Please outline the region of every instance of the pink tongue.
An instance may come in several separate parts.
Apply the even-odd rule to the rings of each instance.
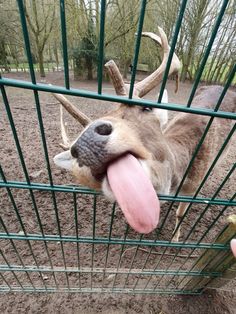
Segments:
[[[230,245],[231,243],[231,248],[234,255],[236,258],[236,239],[232,239]]]
[[[143,233],[148,233],[155,229],[159,221],[160,205],[155,191],[150,180],[146,174],[139,161],[131,154],[127,154],[112,163],[108,168],[107,173],[109,184],[130,226],[138,232]]]

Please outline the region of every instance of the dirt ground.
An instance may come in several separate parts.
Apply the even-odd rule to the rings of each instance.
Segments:
[[[208,290],[199,296],[186,296],[106,294],[52,293],[7,293],[0,296],[0,313],[112,313],[116,314],[127,313],[156,313],[160,314],[209,313],[236,313],[236,295],[235,281],[221,290]],[[11,189],[13,195],[27,233],[36,234],[41,234],[37,217],[34,210],[33,201],[37,205],[44,233],[54,235],[61,234],[67,236],[76,235],[73,194],[61,192],[56,192],[56,201],[51,192],[39,191],[30,192],[23,189]],[[45,161],[37,115],[33,91],[14,88],[6,88],[8,98],[29,176],[32,182],[49,184],[49,177]],[[54,184],[70,184],[74,182],[70,174],[56,167],[52,161],[53,156],[62,150],[59,146],[60,140],[59,105],[49,93],[39,93],[43,121]],[[93,220],[93,210],[92,206],[94,199],[92,195],[78,195],[76,202],[78,209],[78,234],[84,236],[90,236],[95,232],[96,236],[108,237],[112,208],[112,204],[99,195],[97,199],[96,230],[92,230]],[[25,181],[25,175],[23,171],[3,104],[1,99],[0,106],[0,131],[1,165],[8,181]],[[30,241],[37,260],[33,259],[28,241],[14,241],[26,266],[39,264],[50,267],[46,247],[54,266],[63,267],[63,257],[61,253],[61,246],[56,242]],[[228,156],[215,169],[201,191],[200,196],[211,197],[235,161],[236,141],[230,143]],[[103,267],[107,254],[107,245],[96,244],[93,248],[91,244],[80,244],[80,267],[91,267],[92,253],[94,257],[93,267]],[[0,189],[0,213],[9,232],[22,234],[22,226],[12,210],[12,205],[5,189]],[[107,111],[114,108],[115,104],[83,98],[67,97],[92,119],[99,117]],[[223,207],[211,205],[194,230],[188,241],[197,241],[209,226]],[[130,261],[133,260],[133,268],[140,269],[148,254],[140,249],[135,256],[135,250],[130,250],[126,246],[123,250],[121,267],[130,268]],[[167,86],[170,102],[184,104],[189,95],[191,84],[181,84],[178,94],[174,94],[174,83],[170,81]],[[76,267],[78,259],[78,247],[73,243],[64,243],[63,246],[67,267]],[[233,208],[228,207],[222,216],[204,238],[202,242],[211,242],[223,227],[227,216],[233,212]],[[116,209],[112,232],[112,237],[123,238],[126,227],[124,218],[120,211]],[[6,258],[14,265],[20,263],[11,241],[1,240],[1,248]],[[187,233],[205,206],[194,205],[184,222],[183,238]],[[77,274],[69,273],[68,278],[72,286],[88,287],[91,283],[90,274],[82,274],[79,278]],[[174,224],[174,207],[158,237],[162,240],[170,240]],[[122,247],[118,245],[111,245],[109,255],[106,262],[107,268],[116,268]],[[233,174],[216,197],[230,199],[235,191],[235,174]],[[181,266],[182,260],[177,258],[175,263],[171,266],[172,256],[175,251],[171,250],[160,261],[159,265],[160,269],[167,269],[169,264],[173,270]],[[125,284],[131,288],[137,278],[135,276],[117,276],[115,286],[119,288]],[[18,279],[30,285],[30,279],[38,285],[42,285],[42,281],[38,273],[33,273],[28,277],[25,273],[21,272]],[[73,140],[81,130],[80,126],[66,114],[70,136]],[[96,82],[89,82],[85,81],[75,82],[71,79],[72,87],[90,90],[97,90]],[[46,82],[58,85],[64,85],[62,73],[48,73]],[[163,248],[151,254],[146,266],[149,270],[156,265],[158,254],[163,254]],[[164,278],[159,286],[174,288],[178,281]],[[62,288],[66,285],[66,275],[57,273],[56,278]],[[28,80],[27,74],[14,73],[5,76],[17,79]],[[102,274],[93,276],[93,285],[99,285],[104,278]],[[104,93],[113,93],[113,87],[107,81],[102,89]],[[53,284],[53,277],[51,273],[45,273],[45,283],[49,286]],[[54,210],[55,202],[58,208],[60,225],[60,231],[58,231],[58,222]],[[15,278],[7,272],[4,275],[11,284],[15,284]],[[190,260],[183,265],[182,270],[189,270],[194,260]],[[147,278],[139,278],[138,287],[144,288]],[[129,239],[139,239],[138,235],[129,229]],[[147,98],[156,99],[157,92],[152,92]],[[169,203],[163,206],[162,213],[163,217],[167,210]],[[145,239],[154,239],[155,233],[145,236]],[[156,277],[150,281],[150,289],[155,283]],[[105,285],[110,286],[109,278],[105,278]],[[187,254],[188,250],[180,250],[179,254]],[[6,263],[0,256],[0,264]],[[0,225],[0,233],[5,230]],[[202,252],[193,252],[197,255]]]

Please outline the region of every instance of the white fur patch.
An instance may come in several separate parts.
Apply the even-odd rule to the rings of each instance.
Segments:
[[[151,171],[149,166],[148,165],[147,161],[145,160],[143,160],[139,159],[139,161],[146,174],[151,181]]]
[[[154,109],[153,111],[155,115],[156,115],[160,122],[161,129],[163,129],[167,123],[168,121],[168,110],[162,109]],[[161,102],[164,103],[168,103],[168,94],[166,89],[165,89],[163,94]],[[159,95],[158,96],[159,98]]]
[[[102,189],[103,193],[110,201],[114,202],[116,200],[114,195],[111,189],[108,181],[107,176],[103,179],[102,185]]]
[[[69,149],[66,151],[65,151],[56,155],[53,159],[54,163],[58,166],[67,170],[72,171],[74,159],[71,154]]]

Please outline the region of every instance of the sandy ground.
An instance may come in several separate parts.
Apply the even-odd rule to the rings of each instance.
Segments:
[[[220,291],[206,291],[202,296],[128,295],[62,293],[48,294],[10,293],[1,295],[0,300],[1,313],[151,313],[167,314],[178,313],[236,313],[236,297],[233,291],[234,283]],[[49,182],[36,114],[34,96],[31,91],[13,88],[6,88],[13,116],[30,179],[34,182],[41,183]],[[58,227],[55,215],[52,194],[48,192],[33,191],[33,197],[28,190],[12,189],[13,195],[27,233],[37,234],[41,232],[38,226],[38,221],[32,203],[34,198],[36,202],[45,234],[58,234]],[[67,173],[57,168],[52,162],[53,155],[61,151],[59,144],[60,140],[59,105],[49,93],[39,93],[43,120],[54,184],[67,184],[73,182],[73,178]],[[0,130],[1,164],[8,180],[17,181],[26,181],[15,146],[8,120],[1,101],[0,122]],[[71,194],[61,192],[56,194],[56,203],[58,207],[61,231],[62,235],[75,235],[75,219],[73,209],[74,201]],[[228,157],[215,169],[199,195],[211,197],[230,168],[235,160],[236,143],[231,143]],[[92,232],[93,213],[92,211],[93,197],[77,195],[77,201],[79,226],[78,233],[83,236],[91,236]],[[79,248],[81,267],[91,267],[92,249],[94,254],[94,267],[104,267],[107,251],[107,245],[95,245],[81,244]],[[67,97],[92,119],[99,117],[108,110],[114,108],[115,104],[83,98]],[[97,197],[96,236],[108,237],[112,205],[101,196]],[[13,211],[7,191],[0,189],[0,211],[9,232],[22,233],[22,227]],[[190,239],[196,241],[208,227],[221,208],[220,206],[211,206],[196,227]],[[134,257],[135,251],[125,247],[122,257],[122,268],[129,268],[130,261],[134,259],[133,268],[140,268],[147,256],[147,252],[139,251]],[[178,94],[174,94],[174,83],[168,82],[169,102],[184,104],[189,94],[191,85],[187,83],[181,84]],[[63,243],[67,267],[76,267],[78,258],[76,244]],[[56,242],[47,243],[50,256],[54,264],[58,267],[63,267],[63,258],[60,245]],[[126,226],[123,216],[117,208],[112,231],[112,236],[123,238]],[[30,241],[39,265],[49,265],[44,243]],[[28,244],[23,241],[14,241],[26,266],[35,264]],[[225,217],[232,213],[233,209],[229,207],[204,239],[204,243],[212,241],[221,229],[225,222]],[[184,222],[183,235],[187,234],[193,223],[202,210],[203,206],[195,205],[192,209]],[[1,240],[1,247],[5,255],[12,264],[20,263],[10,241]],[[71,286],[77,286],[88,287],[91,283],[90,274],[80,276],[68,273]],[[121,245],[111,245],[106,267],[115,268],[121,252]],[[218,197],[230,198],[235,191],[235,176],[231,176]],[[160,239],[169,240],[174,226],[174,209],[160,235]],[[66,114],[71,139],[75,138],[82,128]],[[70,81],[73,87],[96,91],[96,82],[76,82]],[[59,85],[63,85],[62,73],[50,73],[47,77],[47,82]],[[153,268],[157,261],[157,256],[164,251],[160,249],[150,256],[147,268]],[[171,262],[172,258],[166,254],[159,264],[160,269],[166,269]],[[30,276],[35,284],[42,285],[41,279],[38,274],[33,272]],[[57,274],[57,279],[61,287],[66,286],[66,277],[62,274]],[[99,286],[104,278],[98,275],[93,275],[93,284]],[[126,277],[118,275],[115,286],[122,287]],[[105,82],[103,92],[108,93],[113,93],[112,85]],[[13,77],[17,79],[28,79],[25,74],[9,74],[8,77]],[[177,258],[171,269],[178,269],[184,261]],[[137,278],[130,276],[125,284],[131,288]],[[45,274],[48,286],[54,282],[51,274]],[[29,278],[22,272],[19,277],[22,282],[28,283]],[[188,270],[194,261],[193,259],[184,264],[183,269]],[[138,281],[141,289],[145,285],[147,278],[142,278]],[[159,287],[166,287],[170,279],[164,278]],[[129,238],[138,239],[138,235],[130,229]],[[5,273],[6,278],[13,284],[15,279],[10,274]],[[147,98],[155,99],[157,92],[152,92]],[[176,283],[175,277],[169,285],[174,287]],[[166,203],[162,210],[164,215],[168,207]],[[150,288],[155,284],[155,277],[150,282]],[[105,284],[109,287],[109,278],[105,278]],[[179,254],[186,254],[188,250],[181,250]],[[150,234],[146,239],[152,239],[155,234]],[[170,255],[176,251],[167,251]],[[1,258],[0,263],[5,263]],[[195,252],[196,256],[201,253]],[[1,233],[4,229],[0,227]]]

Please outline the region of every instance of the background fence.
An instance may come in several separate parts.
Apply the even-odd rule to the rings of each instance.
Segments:
[[[201,195],[202,189],[213,175],[219,158],[234,135],[235,123],[194,196],[189,198],[178,193],[215,117],[236,120],[236,114],[220,111],[221,102],[235,76],[236,64],[232,66],[225,82],[222,94],[214,110],[206,109],[197,109],[191,105],[218,30],[230,1],[222,1],[219,13],[215,18],[213,30],[209,37],[208,44],[201,61],[186,106],[174,103],[164,104],[159,103],[167,82],[168,73],[188,1],[181,2],[171,43],[171,49],[158,100],[132,100],[132,91],[128,98],[103,93],[104,33],[106,10],[106,0],[99,2],[100,13],[100,31],[98,55],[97,92],[79,88],[71,88],[68,63],[65,5],[63,0],[59,1],[60,7],[61,29],[64,69],[64,86],[42,84],[37,82],[34,70],[29,36],[23,1],[17,1],[25,47],[30,73],[30,81],[4,76],[0,78],[2,98],[1,111],[1,164],[0,171],[1,179],[0,256],[0,291],[25,291],[52,292],[56,291],[93,292],[199,294],[206,286],[219,287],[236,275],[235,262],[229,248],[229,242],[236,234],[235,209],[235,149],[232,153],[224,174],[217,177],[213,190],[207,190],[207,195]],[[157,230],[149,235],[138,235],[126,225],[116,205],[108,202],[99,193],[83,187],[63,184],[71,180],[68,175],[55,168],[51,163],[54,152],[58,152],[59,130],[56,137],[51,136],[52,129],[59,126],[55,121],[59,120],[58,111],[44,101],[50,92],[76,96],[79,103],[87,99],[92,99],[105,101],[148,106],[209,116],[209,122],[175,195],[160,195],[160,199],[168,202],[162,211],[161,221]],[[173,222],[173,210],[179,201],[191,203],[180,223],[184,225],[183,241],[176,243],[171,242]],[[147,0],[140,2],[140,14],[133,60],[133,69],[131,77],[131,92],[135,80],[144,18]],[[21,117],[19,111],[28,110],[29,102],[27,94],[35,105],[33,112],[26,111]],[[45,171],[41,181],[35,179],[40,178],[41,171]],[[40,137],[41,145],[36,143],[36,137]],[[15,104],[16,98],[19,103],[17,109]]]

